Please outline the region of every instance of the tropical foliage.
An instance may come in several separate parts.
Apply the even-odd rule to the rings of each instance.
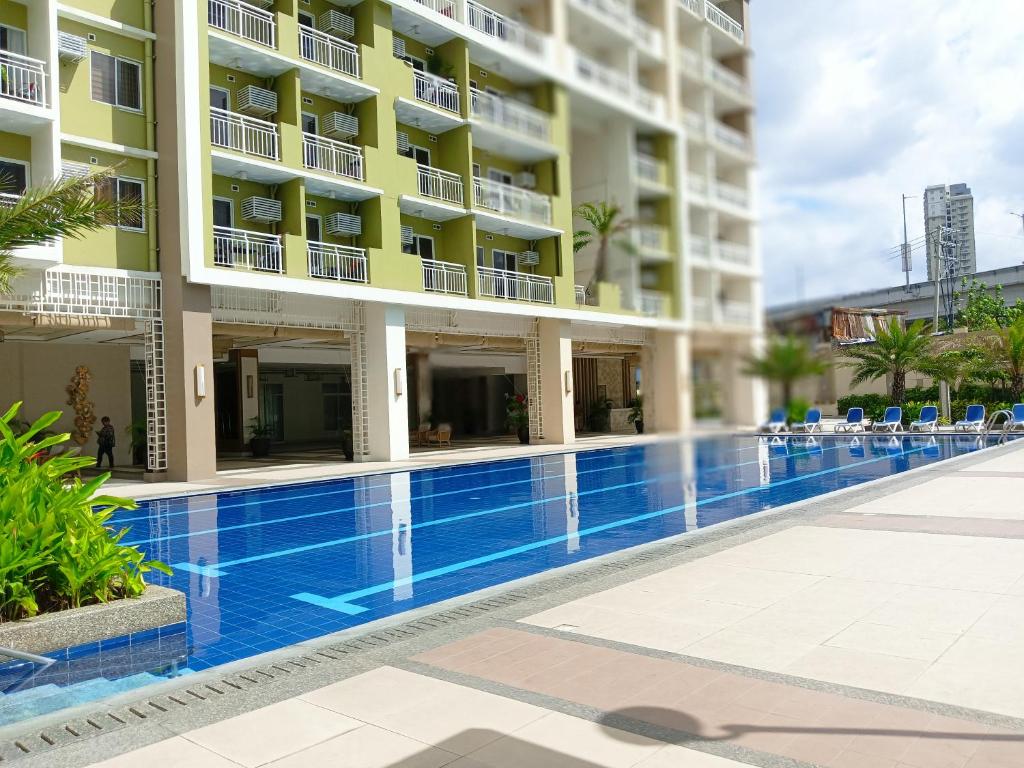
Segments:
[[[21,272],[13,263],[14,249],[44,244],[55,238],[77,238],[88,232],[120,222],[141,220],[143,213],[143,203],[139,200],[116,199],[110,191],[115,168],[80,177],[63,178],[38,187],[27,189],[12,206],[0,206],[0,294],[11,293],[13,281]],[[0,178],[0,193],[11,188],[9,179]]]
[[[587,202],[579,205],[573,213],[586,224],[586,228],[573,231],[573,252],[578,252],[595,243],[597,248],[592,278],[587,288],[588,294],[593,295],[597,284],[606,280],[609,252],[612,242],[626,233],[633,225],[632,221],[623,217],[620,206],[604,202],[596,203]],[[625,242],[619,244],[627,248]]]
[[[59,412],[49,412],[24,429],[17,420],[19,402],[0,417],[0,621],[8,621],[53,611],[142,594],[145,588],[144,574],[152,570],[171,573],[165,564],[148,560],[137,548],[120,543],[128,529],[116,531],[107,526],[116,510],[136,508],[130,500],[96,494],[109,476],[107,472],[85,483],[77,475],[78,471],[94,464],[94,459],[70,454],[46,457],[48,450],[69,441],[68,433],[43,437],[44,431],[61,417]]]
[[[845,353],[850,360],[843,364],[854,370],[851,386],[885,377],[890,378],[890,402],[902,406],[905,395],[907,373],[920,371],[929,355],[930,339],[922,321],[916,321],[905,329],[895,316],[890,321],[887,327],[879,329],[874,342],[846,348]]]
[[[1019,401],[1024,391],[1024,316],[1020,316],[1010,325],[997,331],[989,346],[982,348],[980,361],[975,364],[975,374],[981,378],[994,378],[1004,381],[1013,398]]]
[[[525,395],[518,393],[512,395],[506,394],[506,429],[515,430],[529,425],[528,399]]]
[[[954,298],[958,306],[956,321],[959,326],[966,327],[969,331],[990,330],[1009,326],[1024,315],[1024,300],[1019,299],[1012,305],[1008,306],[1002,294],[1002,286],[998,285],[991,288],[976,280],[969,281],[965,278],[959,291],[955,293]]]
[[[828,370],[829,364],[815,356],[809,345],[793,336],[775,337],[769,341],[767,347],[760,356],[747,357],[744,373],[750,376],[755,376],[780,385],[782,390],[783,406],[788,407],[793,400],[793,386],[801,379],[821,374]]]

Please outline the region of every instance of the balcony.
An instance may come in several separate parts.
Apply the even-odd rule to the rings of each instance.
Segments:
[[[523,49],[531,53],[546,56],[546,40],[544,36],[527,26],[500,14],[473,0],[466,2],[467,25],[491,38],[502,41]]]
[[[639,292],[639,311],[643,314],[649,316],[662,316],[666,313],[667,305],[665,294],[658,291],[643,290]]]
[[[718,201],[730,205],[742,208],[748,208],[750,201],[750,196],[745,188],[722,181],[716,181],[715,186],[715,196]]]
[[[704,297],[696,296],[691,299],[692,305],[692,318],[694,322],[703,323],[713,323],[713,306],[711,301]]]
[[[349,42],[305,26],[299,26],[299,45],[300,55],[303,59],[325,67],[335,72],[351,76],[357,79],[361,77],[360,68],[360,58],[357,46]]]
[[[413,69],[414,83],[414,96],[416,100],[428,104],[456,115],[460,115],[460,95],[457,85],[433,74]]]
[[[275,160],[279,159],[279,137],[277,124],[220,109],[211,107],[211,143],[215,146],[234,150],[248,155]]]
[[[742,25],[733,19],[710,2],[705,2],[705,16],[712,26],[716,27],[740,44],[744,44],[744,33]]]
[[[20,195],[11,193],[0,193],[0,208],[4,208],[8,209],[12,208],[17,204],[21,197]]]
[[[697,51],[681,45],[678,49],[680,60],[681,70],[691,78],[702,82],[704,77],[704,69],[700,53]]]
[[[717,62],[711,62],[709,69],[712,83],[737,98],[744,102],[749,101],[752,94],[749,81],[741,75]]]
[[[707,178],[701,174],[690,173],[687,177],[687,188],[693,195],[704,196],[708,193],[708,185]]]
[[[701,113],[691,109],[683,109],[683,122],[687,130],[689,137],[703,139],[705,134],[706,126],[705,119]]]
[[[552,278],[506,270],[478,267],[478,294],[483,297],[548,304],[554,304],[554,291]]]
[[[216,266],[264,272],[279,273],[283,271],[282,245],[280,235],[273,235],[232,228],[213,226],[214,242],[214,262]]]
[[[649,116],[659,118],[664,115],[664,98],[654,93],[634,82],[624,73],[601,63],[577,51],[574,51],[575,69],[576,76],[582,81],[595,87],[592,92],[603,93],[614,101],[616,96],[627,99],[633,106]]]
[[[747,301],[725,299],[721,304],[723,321],[728,324],[750,326],[753,321],[753,314],[751,305]]]
[[[474,205],[489,209],[498,213],[542,225],[551,225],[551,202],[549,196],[489,179],[477,177],[473,179]]]
[[[628,5],[620,0],[574,0],[573,4],[586,9],[592,14],[617,31],[623,34],[629,34],[632,20],[632,15]]]
[[[665,182],[664,163],[658,158],[653,156],[638,152],[636,156],[635,165],[636,173],[639,180],[653,184],[663,186]]]
[[[639,224],[632,229],[633,243],[644,258],[650,260],[665,261],[670,259],[668,243],[668,232],[665,227],[654,224]]]
[[[46,88],[46,69],[43,61],[0,49],[0,98],[13,100],[38,107],[47,107]]]
[[[751,251],[747,245],[721,240],[717,243],[718,258],[727,264],[748,267],[751,265]]]
[[[417,174],[418,192],[421,196],[463,206],[463,183],[460,175],[423,165],[417,165]]]
[[[360,147],[325,137],[303,132],[303,155],[305,167],[360,181],[364,179],[363,155]]]
[[[693,258],[707,261],[710,257],[710,240],[706,237],[698,235],[692,235],[688,238],[689,246],[689,250],[690,254]]]
[[[467,274],[465,266],[447,262],[426,259],[421,261],[422,283],[425,292],[467,296]]]
[[[314,241],[309,241],[307,245],[308,272],[310,277],[330,280],[363,283],[367,283],[367,259],[365,249]]]
[[[698,19],[704,19],[704,9],[703,11],[704,0],[679,0],[680,6]]]
[[[276,48],[276,23],[272,13],[255,7],[242,0],[208,0],[208,21],[210,26],[245,40],[271,48]]]
[[[658,59],[662,58],[664,54],[664,39],[661,31],[656,27],[638,16],[631,16],[633,37],[638,46],[638,53]]]
[[[458,7],[455,0],[415,0],[420,4],[448,18],[453,19],[458,18]]]
[[[751,150],[751,145],[750,138],[742,132],[736,129],[722,123],[716,122],[714,126],[714,137],[717,143],[730,149],[743,154],[749,154]]]
[[[586,286],[577,284],[574,287],[575,301],[577,305],[585,305],[587,297],[586,294]]]
[[[474,123],[474,146],[523,162],[532,162],[556,156],[559,151],[550,144],[551,132],[551,118],[549,114],[528,105],[471,88],[470,115]]]

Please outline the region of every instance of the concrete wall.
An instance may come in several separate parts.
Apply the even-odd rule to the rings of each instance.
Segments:
[[[93,377],[88,396],[94,404],[97,418],[94,430],[100,429],[99,417],[110,416],[117,433],[117,448],[114,455],[118,463],[130,463],[130,439],[123,431],[131,422],[130,352],[128,345],[99,345],[19,342],[0,343],[0,407],[5,409],[14,402],[23,401],[20,418],[33,420],[49,410],[60,410],[65,413],[52,430],[72,431],[74,414],[67,402],[68,396],[65,390],[77,366],[86,365]],[[96,445],[94,436],[84,446],[85,452],[95,456]]]

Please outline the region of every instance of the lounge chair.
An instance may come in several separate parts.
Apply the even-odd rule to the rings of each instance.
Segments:
[[[788,426],[787,423],[787,413],[785,408],[778,408],[771,411],[768,422],[762,426],[763,430],[770,433],[778,433],[786,430]]]
[[[1006,427],[1006,431],[1017,431],[1024,430],[1024,403],[1017,403],[1012,406],[1011,411],[1011,418]]]
[[[984,426],[985,418],[985,406],[981,404],[972,404],[967,407],[965,418],[956,422],[954,426],[954,431],[963,432],[981,432]]]
[[[799,432],[812,433],[816,431],[821,432],[821,411],[816,408],[812,408],[807,411],[804,421],[792,424],[791,429],[794,433]]]
[[[427,433],[427,445],[435,444],[439,447],[446,446],[451,448],[452,429],[451,425],[446,423],[441,423],[438,428]]]
[[[934,432],[937,430],[938,412],[937,406],[927,405],[921,408],[918,420],[910,422],[909,431],[913,432],[920,431],[927,431]]]
[[[881,420],[872,424],[872,431],[879,432],[897,432],[903,430],[902,423],[902,408],[898,406],[888,406]]]
[[[863,407],[851,407],[848,411],[846,421],[835,425],[834,430],[836,433],[845,432],[864,432],[869,423],[864,417]]]
[[[860,437],[853,437],[849,445],[849,453],[852,458],[864,458],[865,454],[865,449]]]

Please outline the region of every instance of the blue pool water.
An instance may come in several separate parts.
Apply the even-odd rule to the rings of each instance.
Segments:
[[[908,470],[983,447],[978,437],[819,437],[811,438],[726,437],[598,450],[147,501],[136,510],[119,513],[113,522],[130,530],[124,539],[174,567],[174,576],[150,579],[186,592],[189,609],[185,649],[177,642],[159,659],[160,644],[151,649],[154,670],[162,673],[199,670],[244,658],[509,581]],[[74,663],[34,675],[21,664],[0,664],[0,726],[46,709],[37,696],[30,710],[18,705],[18,695],[42,682],[59,687],[82,683]],[[137,664],[119,671],[117,660],[98,665],[101,648],[74,650],[68,658],[88,660],[112,686],[130,675],[148,683]],[[87,689],[99,696],[105,689],[101,682]]]

